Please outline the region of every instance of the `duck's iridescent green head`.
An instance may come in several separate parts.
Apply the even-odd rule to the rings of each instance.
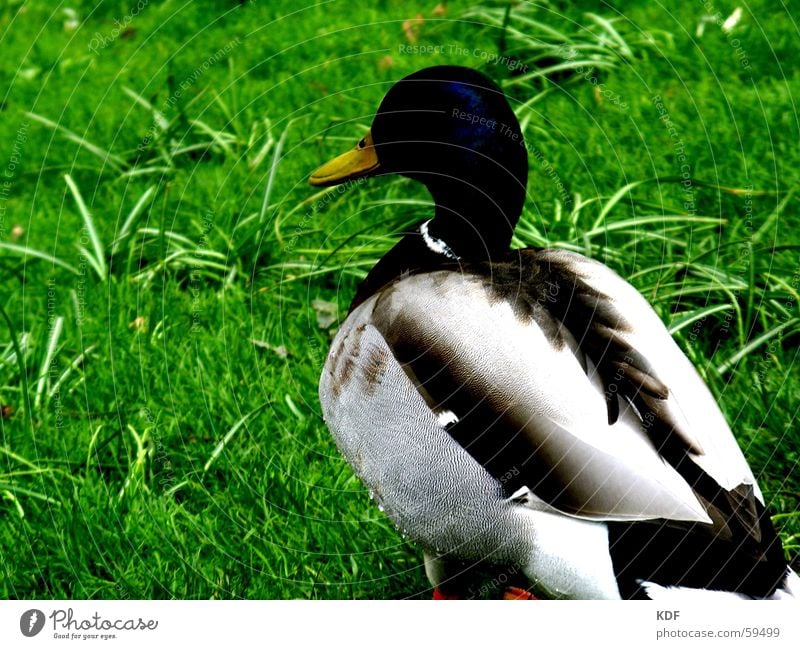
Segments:
[[[350,178],[388,174],[402,174],[428,186],[436,204],[436,214],[430,228],[457,252],[470,255],[507,247],[525,199],[528,166],[527,154],[518,122],[501,89],[486,76],[472,69],[454,66],[438,66],[421,70],[397,82],[384,97],[369,132],[354,149],[316,170],[309,179],[312,185],[322,186],[340,183]]]

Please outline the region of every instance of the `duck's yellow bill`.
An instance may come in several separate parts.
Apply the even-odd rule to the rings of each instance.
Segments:
[[[310,175],[309,181],[312,186],[326,186],[338,184],[347,180],[364,176],[379,168],[380,164],[373,142],[371,134],[368,130],[365,137],[357,144],[355,148],[337,157],[320,167]]]

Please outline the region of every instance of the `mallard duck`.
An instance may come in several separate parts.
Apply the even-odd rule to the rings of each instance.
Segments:
[[[426,571],[437,597],[465,597],[477,575],[530,597],[589,599],[695,597],[789,598],[798,593],[798,577],[788,567],[758,484],[710,391],[646,300],[629,284],[604,264],[564,250],[509,248],[526,196],[528,157],[519,122],[499,86],[476,70],[440,65],[419,71],[394,84],[382,101],[370,129],[356,147],[317,169],[309,178],[313,186],[329,186],[360,177],[398,173],[425,184],[436,204],[433,216],[408,233],[376,264],[359,288],[324,365],[319,390],[323,416],[345,458],[395,525],[424,551]]]

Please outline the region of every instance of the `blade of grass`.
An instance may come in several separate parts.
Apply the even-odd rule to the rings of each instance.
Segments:
[[[601,229],[604,222],[607,216],[610,212],[626,194],[630,193],[633,189],[643,184],[651,181],[651,179],[646,179],[644,180],[635,181],[625,185],[612,195],[602,208],[595,222],[592,227],[591,231],[595,231]]]
[[[794,196],[796,192],[796,188],[791,188],[775,208],[767,217],[751,239],[758,242],[767,230],[772,227],[775,221],[783,212],[786,206]]]
[[[24,357],[19,343],[15,327],[4,308],[0,305],[0,312],[5,320],[10,334],[12,344],[14,348],[17,362],[20,374],[23,407],[26,423],[30,434],[33,434],[32,416],[30,398],[27,370]]]
[[[123,87],[123,92],[133,99],[134,101],[142,106],[152,114],[156,126],[161,129],[162,132],[168,130],[170,126],[169,120],[164,116],[162,112],[155,108],[149,101],[129,87]]]
[[[211,455],[205,464],[202,473],[206,474],[214,462],[222,452],[233,437],[246,422],[268,406],[271,402],[266,402],[259,406],[239,419],[231,428],[219,442],[213,450]]]
[[[715,217],[709,217],[697,216],[693,217],[685,215],[653,215],[651,216],[642,216],[613,222],[592,229],[584,233],[587,238],[591,238],[609,232],[629,229],[634,233],[639,226],[651,224],[670,223],[677,224],[676,230],[680,231],[680,225],[688,223],[722,225],[726,220]]]
[[[249,160],[248,164],[251,169],[259,167],[270,151],[275,144],[275,142],[271,135],[271,121],[265,118],[262,122],[264,126],[265,140],[263,144],[257,152]],[[251,137],[248,147],[250,150],[256,143],[255,132]],[[254,132],[258,130],[257,125],[260,122],[254,122],[253,127]]]
[[[743,358],[753,351],[790,327],[800,324],[800,318],[793,318],[771,329],[755,339],[743,347],[724,362],[717,366],[717,372],[722,375],[726,373]]]
[[[60,502],[46,495],[24,488],[14,484],[6,483],[0,483],[0,488],[7,489],[10,491],[17,492],[42,501],[55,505],[60,506]]]
[[[61,134],[67,139],[74,142],[112,167],[117,171],[123,171],[128,165],[123,159],[90,142],[68,129],[40,115],[30,112],[26,112],[26,116]]]
[[[75,182],[68,173],[64,177],[69,189],[72,194],[81,215],[94,251],[94,262],[92,265],[98,273],[101,281],[107,280],[107,269],[104,252],[104,248],[100,240],[92,217]]]
[[[670,323],[668,328],[671,335],[673,335],[692,324],[709,316],[719,312],[731,309],[731,304],[723,303],[678,314]]]
[[[81,365],[84,361],[98,345],[96,343],[88,346],[85,350],[74,358],[52,386],[48,392],[48,397],[52,398],[52,397],[59,389],[69,375]]]
[[[79,270],[75,267],[59,258],[38,250],[26,246],[22,246],[10,243],[0,242],[0,250],[6,250],[16,255],[27,257],[32,257],[49,262],[55,266],[58,266],[76,275],[80,275]]]
[[[43,470],[35,464],[29,460],[15,453],[6,447],[4,446],[0,446],[0,452],[6,455],[13,460],[21,464],[30,468],[35,472],[39,472]]]
[[[231,144],[235,144],[237,140],[236,136],[223,131],[216,130],[206,123],[200,120],[195,119],[189,123],[201,132],[211,137],[213,143],[220,147],[228,157],[233,158],[234,154]]]
[[[611,21],[599,15],[592,13],[587,13],[586,16],[601,26],[614,42],[618,45],[623,56],[626,58],[632,57],[632,51],[627,43],[613,25]]]
[[[51,364],[55,355],[59,339],[63,329],[64,318],[60,316],[55,319],[51,329],[44,358],[39,368],[39,372],[34,403],[34,408],[37,409],[41,406],[42,396],[44,392]]]
[[[84,257],[88,263],[93,269],[98,276],[103,277],[103,267],[99,265],[94,255],[83,246],[77,244],[77,248],[82,257]]]
[[[259,223],[263,225],[267,212],[272,191],[273,184],[286,140],[292,122],[290,121],[282,132],[273,152],[272,160],[263,198],[261,209],[259,215]]]
[[[136,220],[143,212],[156,190],[156,186],[148,187],[131,210],[128,216],[121,227],[118,235],[112,244],[111,251],[112,255],[117,253],[121,242],[127,238],[131,233],[133,227]]]
[[[18,514],[20,518],[25,518],[25,512],[16,496],[10,491],[10,490],[6,489],[2,491],[3,498],[12,502],[15,506]]]

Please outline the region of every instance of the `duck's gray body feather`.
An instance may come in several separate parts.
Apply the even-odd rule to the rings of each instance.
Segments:
[[[437,558],[456,557],[462,560],[520,567],[530,577],[537,591],[551,597],[594,598],[619,598],[607,547],[607,532],[603,525],[564,517],[544,505],[537,510],[505,495],[502,486],[449,435],[396,360],[384,337],[368,320],[377,299],[373,298],[361,306],[337,335],[320,384],[320,395],[327,423],[346,459],[397,527]],[[580,543],[564,543],[569,538],[580,539]]]
[[[608,521],[656,521],[668,525],[703,527],[717,535],[733,534],[717,506],[699,495],[670,461],[670,453],[682,454],[725,489],[735,490],[740,499],[732,514],[751,537],[759,536],[756,501],[763,502],[752,474],[709,391],[645,300],[629,285],[604,266],[573,254],[551,251],[528,252],[527,267],[547,278],[558,278],[555,296],[545,292],[522,309],[485,273],[444,270],[402,278],[369,298],[350,314],[334,341],[319,384],[323,413],[341,451],[396,525],[432,556],[512,566],[523,571],[535,589],[550,597],[616,598],[620,595],[609,551]],[[579,325],[565,311],[565,304],[594,304],[598,315]],[[614,312],[626,314],[615,322]]]

